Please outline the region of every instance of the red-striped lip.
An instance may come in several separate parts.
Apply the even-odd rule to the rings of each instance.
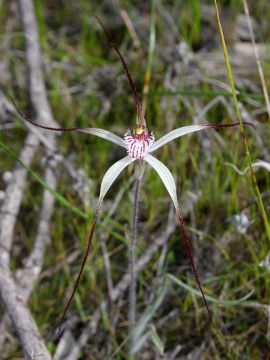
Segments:
[[[127,151],[130,156],[136,159],[143,159],[145,155],[146,155],[148,151],[150,146],[155,142],[155,137],[153,133],[152,132],[149,136],[148,133],[147,128],[143,127],[142,126],[139,130],[137,126],[134,129],[134,135],[132,135],[130,130],[127,131],[124,136],[124,140],[126,144]]]

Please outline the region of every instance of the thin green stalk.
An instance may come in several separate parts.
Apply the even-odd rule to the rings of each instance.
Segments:
[[[235,85],[234,82],[231,67],[227,50],[225,40],[221,23],[217,4],[217,0],[215,0],[216,13],[219,30],[226,64],[228,75],[231,87],[236,111],[240,126],[243,140],[246,151],[246,154],[248,159],[248,163],[250,168],[252,181],[257,195],[257,199],[258,203],[262,216],[267,235],[269,241],[270,243],[270,227],[264,205],[258,185],[254,170],[252,165],[252,161],[248,145],[242,118],[240,111],[236,93]]]
[[[153,90],[149,91],[148,96],[154,97],[155,96],[163,97],[164,96],[172,96],[183,95],[191,97],[215,97],[217,96],[232,97],[232,93],[231,92],[221,91],[210,91],[212,90],[207,91],[203,90],[204,91],[187,90],[183,89],[183,90],[180,89],[175,91],[165,90]],[[238,92],[237,94],[239,98],[249,98],[257,100],[260,100],[264,98],[263,95],[259,94],[250,93],[242,92]]]
[[[142,179],[138,178],[135,180],[134,193],[133,213],[132,218],[132,233],[129,252],[129,261],[131,281],[130,283],[129,302],[129,327],[131,334],[136,324],[136,305],[137,299],[136,288],[137,276],[135,267],[136,263],[136,258],[137,236],[138,216],[139,196],[141,184],[141,180]]]
[[[137,235],[138,219],[139,203],[140,189],[145,166],[144,162],[140,162],[136,170],[136,178],[134,188],[134,199],[132,221],[132,233],[129,252],[129,263],[131,282],[130,281],[129,302],[129,324],[130,346],[130,351],[133,345],[133,337],[132,335],[136,325],[136,313],[137,293],[136,288],[137,283],[136,262]]]

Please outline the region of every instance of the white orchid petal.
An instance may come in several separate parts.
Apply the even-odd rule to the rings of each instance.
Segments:
[[[210,126],[206,124],[202,125],[194,125],[186,126],[179,128],[173,130],[162,137],[157,141],[149,148],[148,153],[153,152],[167,143],[179,137],[195,132],[205,129],[209,128]]]
[[[126,145],[123,139],[111,132],[103,129],[95,128],[83,128],[76,130],[78,131],[95,135],[104,139],[112,142],[122,147],[126,148]]]
[[[100,191],[99,202],[99,204],[101,204],[106,194],[116,179],[125,167],[132,163],[135,159],[129,156],[126,156],[112,165],[107,171],[104,176],[102,180]]]
[[[147,163],[153,167],[160,177],[166,188],[173,201],[176,210],[180,209],[179,208],[177,197],[176,185],[173,177],[169,169],[161,162],[157,159],[151,155],[147,154],[144,158],[144,159]]]

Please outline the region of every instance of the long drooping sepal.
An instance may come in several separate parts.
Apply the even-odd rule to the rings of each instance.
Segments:
[[[121,53],[119,49],[113,39],[112,36],[105,26],[99,18],[98,16],[95,16],[100,25],[104,32],[110,44],[114,49],[119,57],[122,64],[127,77],[132,91],[134,96],[136,106],[137,118],[138,122],[139,120],[139,124],[141,124],[145,125],[145,121],[143,117],[141,102],[134,82],[131,76],[124,58]]]
[[[34,126],[47,130],[59,132],[66,132],[77,131],[91,134],[112,142],[122,147],[126,148],[126,145],[123,139],[111,132],[103,129],[95,128],[80,128],[76,127],[70,128],[58,128],[50,127],[40,124],[37,123],[33,121],[19,110],[14,101],[13,102],[14,106],[18,114],[18,115],[22,120],[27,122]]]
[[[76,291],[82,275],[89,255],[91,249],[92,241],[96,225],[100,212],[103,202],[105,196],[108,191],[116,179],[119,175],[124,169],[126,167],[135,160],[129,156],[125,157],[114,164],[108,169],[103,178],[101,185],[99,198],[98,203],[90,233],[88,238],[87,247],[82,263],[80,270],[75,283],[73,289],[72,293],[66,305],[60,320],[58,328],[58,334],[60,333],[63,322],[67,311],[72,301]]]
[[[162,137],[157,141],[149,148],[148,153],[153,152],[167,143],[175,139],[188,134],[202,130],[214,128],[218,129],[221,128],[227,128],[239,126],[239,123],[234,123],[232,124],[210,124],[194,125],[186,126],[179,128],[173,130]],[[245,121],[245,125],[254,126],[253,124],[246,122]]]
[[[80,270],[74,285],[73,290],[71,296],[70,296],[62,314],[58,327],[57,336],[59,335],[61,330],[66,313],[72,301],[76,291],[79,283],[86,264],[91,248],[92,244],[92,241],[96,225],[99,215],[100,211],[100,207],[98,207],[95,214],[93,222],[88,239],[86,252],[85,253]]]
[[[146,154],[144,158],[144,159],[147,163],[153,167],[160,177],[166,188],[173,201],[175,208],[178,208],[178,204],[176,187],[174,179],[171,173],[167,167],[161,162],[150,154]]]
[[[203,289],[202,289],[198,273],[193,259],[192,250],[188,236],[186,234],[183,217],[182,216],[180,212],[179,207],[176,211],[177,218],[180,232],[182,236],[184,242],[185,248],[189,258],[192,269],[194,275],[199,288],[202,295],[203,301],[207,310],[210,322],[214,325],[213,322],[211,314]]]
[[[97,128],[80,128],[76,130],[78,131],[91,134],[99,137],[112,142],[124,148],[126,148],[126,145],[123,139],[111,132],[103,129]]]
[[[100,191],[99,200],[99,204],[101,204],[106,194],[112,185],[113,183],[119,175],[124,169],[126,167],[130,164],[136,160],[136,159],[133,158],[129,156],[126,156],[112,165],[107,171],[104,176],[102,180]]]
[[[183,239],[185,248],[188,255],[193,272],[197,283],[199,288],[202,295],[203,300],[209,316],[210,322],[213,323],[209,307],[205,297],[204,292],[202,288],[196,267],[194,262],[190,243],[185,231],[183,218],[180,212],[177,198],[177,194],[175,182],[173,177],[171,173],[167,167],[161,162],[150,154],[147,154],[144,159],[147,163],[153,167],[160,177],[171,197],[175,207],[177,219],[179,225],[179,229]]]

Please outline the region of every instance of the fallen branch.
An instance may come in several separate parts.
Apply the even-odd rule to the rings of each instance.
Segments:
[[[27,171],[19,165],[16,165],[13,171],[11,180],[6,189],[4,199],[0,211],[1,211],[0,224],[0,246],[1,250],[0,255],[0,266],[7,269],[9,265],[10,253],[12,245],[15,224],[26,185]],[[26,138],[25,143],[20,154],[20,158],[26,165],[30,165],[37,150],[39,143],[37,137],[30,133]]]
[[[14,170],[13,175],[17,175],[12,182],[7,188],[5,196],[5,203],[1,210],[7,214],[2,218],[1,231],[2,231],[0,239],[3,250],[0,260],[1,271],[0,282],[0,295],[15,330],[20,340],[25,358],[32,358],[38,355],[42,355],[43,359],[52,359],[41,337],[29,310],[26,305],[23,297],[17,285],[14,281],[8,268],[9,266],[10,250],[12,245],[13,235],[16,218],[22,199],[24,189],[26,185],[26,170],[19,167],[19,170]],[[55,126],[55,124],[46,95],[45,85],[42,72],[41,56],[40,52],[37,27],[35,19],[33,6],[31,0],[19,0],[19,2],[26,39],[26,54],[29,71],[30,92],[31,100],[36,112],[37,116],[51,125]],[[39,273],[43,263],[44,251],[47,241],[50,218],[52,213],[54,200],[49,192],[45,189],[43,197],[43,208],[41,214],[41,220],[34,248],[30,257],[33,263],[37,264],[38,268],[32,267],[32,273],[34,276],[27,292],[29,294]],[[26,138],[34,143],[35,147],[30,146],[31,152],[26,154],[22,153],[20,158],[29,165],[31,163],[39,144],[38,139],[32,133]],[[46,174],[52,187],[56,187],[56,180],[53,170],[47,169]],[[50,134],[49,139],[51,144],[55,145],[55,134]],[[44,210],[48,210],[48,203],[50,208],[45,218]],[[29,284],[27,277],[23,279]]]
[[[0,269],[0,297],[10,318],[22,345],[24,357],[26,359],[32,359],[41,355],[43,360],[50,360],[51,358],[37,327],[27,306],[24,302],[22,297],[15,283],[9,270],[2,267]]]

